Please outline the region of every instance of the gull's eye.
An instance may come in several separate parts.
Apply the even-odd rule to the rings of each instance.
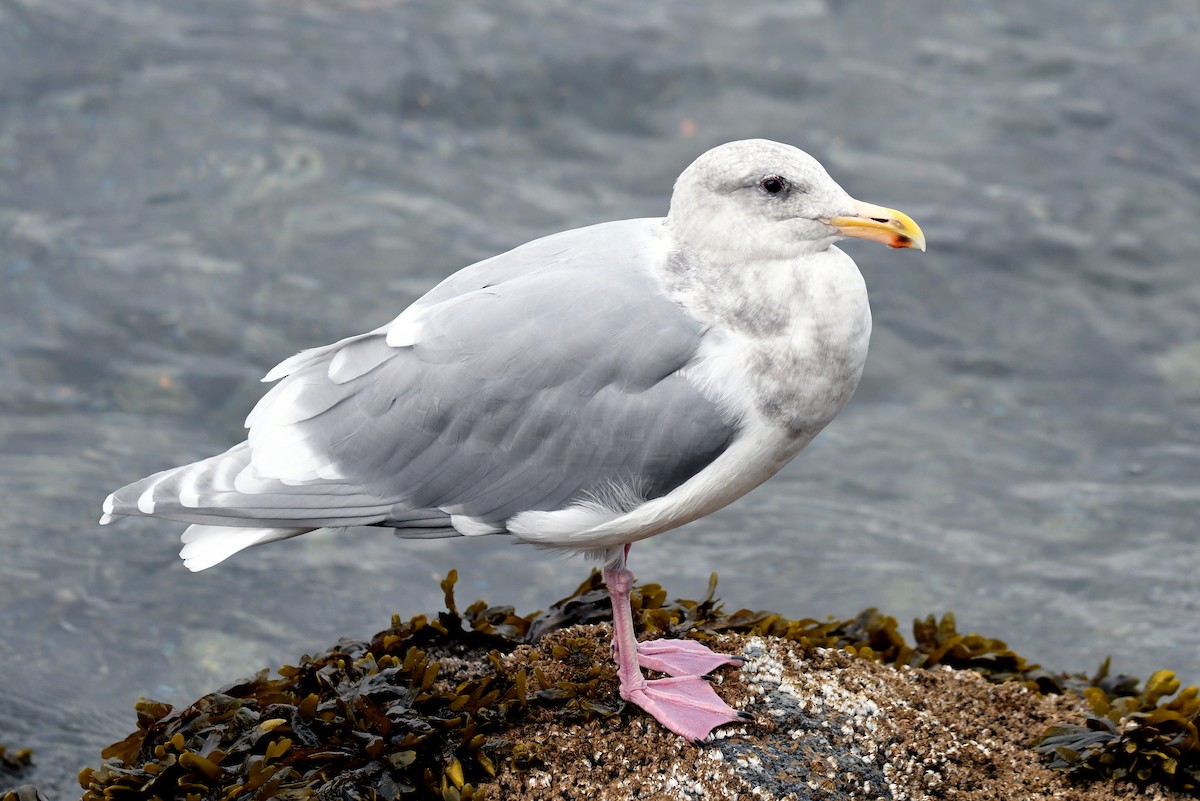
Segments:
[[[777,196],[786,194],[790,189],[790,185],[787,180],[779,176],[772,175],[764,178],[760,181],[759,185],[762,190],[768,194]]]

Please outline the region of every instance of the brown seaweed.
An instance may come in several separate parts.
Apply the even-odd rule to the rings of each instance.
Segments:
[[[10,749],[4,745],[0,745],[0,772],[17,773],[32,763],[32,750],[27,748],[21,749]]]
[[[1140,690],[1124,676],[1115,682],[1109,680],[1107,659],[1097,675],[1080,691],[1090,707],[1083,724],[1061,724],[1047,729],[1034,748],[1047,757],[1051,767],[1064,770],[1082,779],[1129,780],[1146,784],[1155,783],[1200,795],[1200,738],[1196,729],[1200,723],[1200,691],[1195,685],[1181,689],[1181,683],[1170,670],[1155,672]]]

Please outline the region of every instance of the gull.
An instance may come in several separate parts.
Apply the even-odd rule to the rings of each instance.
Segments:
[[[581,552],[601,560],[613,610],[613,649],[622,697],[688,740],[701,741],[718,725],[749,719],[716,696],[705,674],[743,661],[689,640],[636,641],[629,598],[634,576],[626,566],[631,544],[685,525],[733,502],[775,474],[831,422],[853,394],[864,368],[872,323],[866,287],[854,261],[833,243],[848,236],[924,251],[924,235],[907,214],[852,199],[813,157],[787,144],[758,139],[726,143],[699,156],[676,180],[667,217],[613,221],[546,236],[454,273],[381,328],[291,356],[263,378],[274,383],[247,418],[248,438],[224,453],[144,478],[105,499],[101,523],[136,514],[188,523],[181,555],[187,568],[201,571],[246,548],[323,529],[363,526],[386,527],[402,538],[502,535],[547,549]],[[643,669],[667,674],[648,681]]]

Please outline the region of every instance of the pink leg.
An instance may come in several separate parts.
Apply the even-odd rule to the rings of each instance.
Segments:
[[[717,726],[731,722],[750,719],[749,715],[729,707],[715,692],[707,681],[699,675],[682,675],[651,681],[644,679],[639,666],[639,648],[634,631],[629,596],[634,577],[626,566],[628,544],[619,556],[605,565],[604,576],[612,600],[614,657],[617,664],[621,697],[649,713],[669,730],[693,741],[701,741]]]
[[[745,661],[742,657],[716,653],[701,643],[693,640],[671,639],[656,639],[637,643],[638,663],[642,669],[651,670],[674,676],[696,676],[705,675],[719,667],[725,665],[740,667]],[[624,558],[626,562],[631,545],[625,545],[624,550]]]

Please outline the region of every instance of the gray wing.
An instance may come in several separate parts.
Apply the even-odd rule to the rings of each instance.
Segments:
[[[267,376],[281,379],[250,415],[248,441],[217,457],[144,479],[114,494],[112,514],[149,514],[187,522],[231,526],[316,527],[377,524],[441,533],[455,514],[470,523],[470,534],[504,530],[507,519],[528,510],[554,511],[580,501],[618,497],[650,499],[670,492],[726,450],[737,427],[678,372],[694,357],[706,329],[663,296],[647,267],[655,251],[653,220],[630,220],[567,232],[540,240],[456,273],[384,328],[293,357]]]

